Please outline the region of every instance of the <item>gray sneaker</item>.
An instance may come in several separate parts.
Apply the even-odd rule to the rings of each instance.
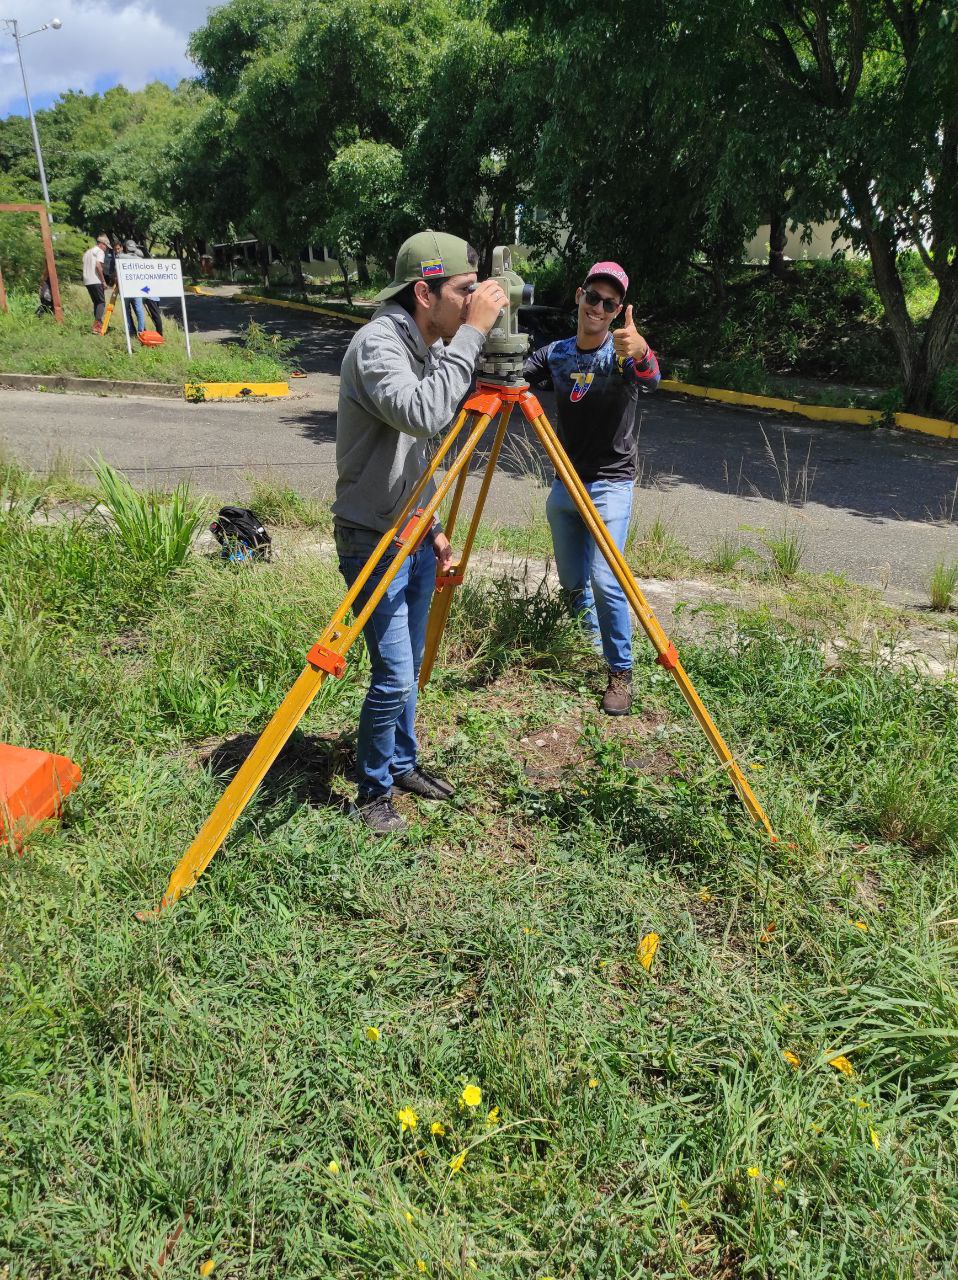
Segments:
[[[357,810],[359,818],[372,832],[378,835],[386,835],[400,832],[406,829],[406,820],[396,811],[388,794],[365,799],[360,798],[357,802]]]

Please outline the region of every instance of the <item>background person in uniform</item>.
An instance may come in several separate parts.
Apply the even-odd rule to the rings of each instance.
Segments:
[[[539,348],[525,361],[524,372],[532,386],[550,382],[555,389],[558,437],[620,551],[624,549],[630,524],[636,467],[636,411],[639,393],[655,390],[661,378],[656,357],[634,325],[631,306],[627,307],[624,326],[611,335],[610,325],[621,312],[628,286],[628,276],[616,262],[596,262],[577,292],[577,335]],[[608,666],[609,677],[601,708],[610,715],[628,715],[632,699],[632,627],[629,603],[561,481],[556,478],[546,503],[560,585]]]
[[[384,532],[392,526],[427,464],[427,442],[448,427],[469,389],[484,340],[507,301],[501,286],[491,278],[470,291],[476,282],[477,254],[463,239],[426,230],[408,239],[398,251],[393,282],[376,297],[383,305],[353,338],[342,363],[336,436],[337,486],[332,510],[340,568],[348,586],[354,582]],[[436,801],[452,797],[453,786],[420,768],[414,726],[418,678],[437,569],[449,568],[453,549],[436,521],[423,543],[405,561],[363,630],[372,668],[370,685],[360,713],[357,747],[358,809],[364,823],[380,835],[399,830],[406,824],[391,803],[393,787]],[[360,610],[391,561],[386,554],[355,601],[354,610]],[[435,490],[430,485],[419,499],[424,506]]]
[[[105,252],[110,243],[108,238],[104,233],[97,237],[97,241],[84,252],[82,263],[83,282],[91,298],[94,317],[92,329],[93,334],[102,334],[102,324],[105,308],[105,280],[103,270]]]

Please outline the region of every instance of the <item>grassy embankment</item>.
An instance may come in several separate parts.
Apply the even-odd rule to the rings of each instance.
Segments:
[[[223,738],[259,729],[287,689],[343,587],[329,562],[287,556],[249,573],[192,554],[176,571],[130,551],[94,519],[39,525],[28,518],[43,485],[8,467],[0,516],[0,738],[64,752],[83,764],[84,779],[62,824],[35,835],[22,859],[7,853],[1,878],[0,1265],[7,1276],[192,1275],[210,1258],[219,1277],[629,1277],[946,1277],[955,1270],[958,1203],[958,1000],[954,983],[958,849],[958,696],[854,645],[826,659],[822,639],[842,640],[841,610],[807,634],[768,615],[730,615],[728,634],[682,648],[690,674],[752,776],[783,842],[771,847],[745,818],[668,677],[639,645],[637,717],[614,724],[594,712],[598,673],[549,590],[491,582],[462,588],[440,668],[420,707],[425,758],[458,781],[461,799],[449,808],[403,800],[409,834],[376,843],[341,811],[365,666],[357,650],[344,680],[325,685],[293,743],[194,892],[153,926],[134,924],[131,910],[154,902],[245,746]],[[651,931],[662,939],[648,970],[636,950]],[[161,1272],[155,1260],[184,1223]]]
[[[168,314],[164,314],[164,346],[143,347],[133,338],[133,356],[127,355],[122,316],[117,307],[106,335],[101,338],[91,333],[92,309],[88,295],[80,285],[67,285],[64,290],[65,324],[59,326],[50,315],[36,317],[36,295],[21,290],[10,293],[10,314],[0,313],[0,371],[52,376],[62,374],[94,378],[172,383],[215,381],[284,381],[289,373],[285,357],[288,343],[275,339],[253,324],[244,342],[218,343],[191,333],[193,360],[188,359],[180,324]]]

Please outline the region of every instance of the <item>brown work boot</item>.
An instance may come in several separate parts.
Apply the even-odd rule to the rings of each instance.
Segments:
[[[627,715],[631,712],[632,700],[632,671],[628,670],[615,672],[610,670],[608,685],[601,703],[602,710],[608,715],[617,716]]]
[[[102,322],[95,322],[92,327],[92,333],[98,336],[102,336]]]

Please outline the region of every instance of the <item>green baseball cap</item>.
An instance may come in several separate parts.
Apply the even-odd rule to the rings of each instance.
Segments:
[[[476,272],[478,263],[475,253],[465,240],[447,233],[425,230],[410,237],[402,244],[397,254],[393,281],[375,297],[377,302],[388,301],[410,284],[419,280],[439,279]]]

